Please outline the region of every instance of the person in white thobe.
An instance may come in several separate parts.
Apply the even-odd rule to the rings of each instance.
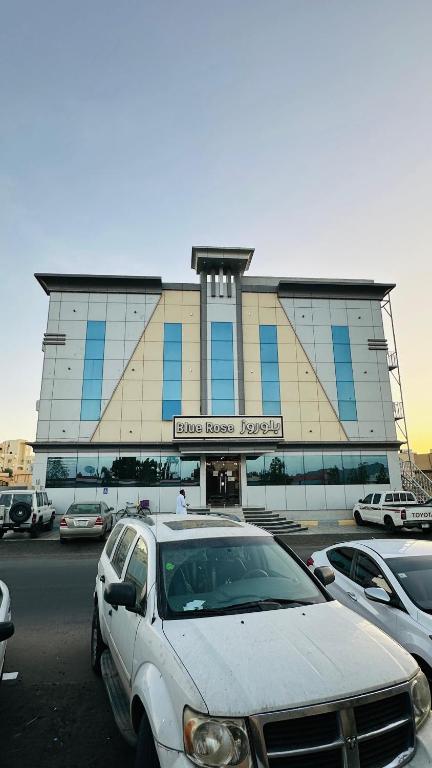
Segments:
[[[182,488],[177,496],[176,505],[176,514],[179,515],[186,515],[187,513],[187,504],[185,498],[185,492]]]

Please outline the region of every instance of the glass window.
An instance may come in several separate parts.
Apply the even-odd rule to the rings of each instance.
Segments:
[[[267,381],[262,383],[262,394],[263,400],[272,401],[280,401],[280,392],[279,381],[273,382]]]
[[[180,460],[181,485],[198,486],[200,485],[200,457],[193,457],[183,458],[183,456]]]
[[[234,379],[234,364],[232,359],[228,360],[216,360],[212,359],[212,367],[211,365],[213,379]]]
[[[136,467],[137,461],[136,457],[117,457],[113,462],[111,468],[112,475],[116,482],[114,484],[119,486],[124,485],[133,485],[136,478]]]
[[[212,411],[213,415],[234,415],[235,411],[234,400],[221,400],[223,399],[217,400],[212,400]]]
[[[334,344],[350,344],[349,330],[348,326],[338,326],[332,325],[332,339]]]
[[[36,493],[37,507],[39,508],[43,506],[42,494],[39,492]]]
[[[277,330],[275,325],[260,325],[259,329],[260,339],[260,343],[263,344],[268,343],[277,344]]]
[[[136,484],[138,485],[151,487],[159,485],[160,471],[160,456],[147,456],[147,457],[136,458],[135,475]]]
[[[94,360],[92,359],[84,359],[84,380],[91,379],[103,379],[103,360],[99,359]]]
[[[159,468],[159,484],[163,486],[170,485],[179,485],[180,481],[180,458],[177,456],[161,456]]]
[[[84,421],[99,420],[100,414],[101,405],[101,401],[96,399],[90,399],[86,400],[82,400],[81,405],[81,420]]]
[[[182,364],[180,360],[173,361],[169,360],[165,360],[163,366],[163,374],[164,382],[171,380],[182,381]]]
[[[407,493],[401,493],[400,496],[400,501],[404,503],[407,501],[406,494]]]
[[[294,485],[299,485],[304,483],[304,457],[302,453],[285,453],[284,455],[286,478],[287,484]]]
[[[163,384],[163,400],[181,400],[181,380],[166,380]]]
[[[366,477],[365,483],[388,483],[390,482],[389,478],[387,456],[363,456],[361,458],[362,464]],[[398,499],[394,498],[396,502]]]
[[[353,371],[351,362],[348,363],[344,362],[335,362],[335,370],[336,378],[337,382],[348,381],[348,382],[353,381]]]
[[[333,347],[334,355],[334,359],[335,363],[346,363],[351,362],[351,356],[350,345],[346,344],[334,344]]]
[[[382,573],[377,563],[370,557],[360,552],[358,554],[353,577],[354,581],[363,588],[374,587],[379,587],[385,590],[389,595],[393,594],[391,588]]]
[[[266,400],[262,402],[263,415],[267,416],[274,415],[281,415],[281,405],[280,401],[268,401]]]
[[[87,323],[87,339],[91,339],[104,340],[105,338],[105,321],[97,321],[89,320]]]
[[[98,485],[99,479],[98,473],[99,461],[97,453],[88,456],[78,455],[76,477],[76,485],[87,486],[93,486]]]
[[[275,455],[275,454],[265,455],[265,480],[267,485],[286,485],[285,464],[285,458],[284,454]]]
[[[263,382],[279,382],[279,367],[278,363],[273,362],[269,362],[265,363],[261,362],[261,378]]]
[[[123,533],[115,552],[112,562],[113,567],[118,577],[120,577],[127,557],[128,552],[135,538],[135,532],[132,528],[126,527]]]
[[[177,415],[181,415],[181,411],[182,409],[181,404],[181,400],[163,400],[162,407],[162,416],[163,420],[170,420]]]
[[[367,504],[368,504],[372,503],[373,494],[369,494],[363,499],[362,503]]]
[[[70,457],[49,457],[47,461],[46,487],[63,487],[72,486],[75,484],[77,461],[77,456],[75,455]]]
[[[342,454],[342,458],[344,470],[344,476],[345,484],[364,484],[366,481],[366,473],[361,467],[361,460],[360,455]]]
[[[246,456],[246,462],[247,484],[250,485],[265,485],[265,456]]]
[[[147,546],[143,539],[139,538],[134,548],[128,564],[124,579],[125,582],[134,585],[136,589],[136,610],[141,613],[145,613],[145,609],[147,593],[147,577],[148,561]]]
[[[33,493],[23,494],[2,493],[0,496],[0,505],[3,505],[7,508],[11,508],[12,504],[21,502],[32,505],[33,501]]]
[[[105,548],[105,552],[108,558],[110,558],[114,547],[120,534],[124,527],[122,524],[117,524],[114,528],[110,535]]]
[[[227,343],[227,341],[212,341],[211,350],[212,360],[233,360],[233,352],[232,343]],[[213,369],[212,370],[212,377],[214,376]]]
[[[164,323],[164,342],[182,342],[182,323]]]
[[[386,559],[386,563],[396,578],[402,588],[417,607],[431,615],[432,613],[432,560],[430,555],[424,556],[392,558]]]
[[[324,485],[324,477],[323,458],[322,454],[311,454],[306,452],[304,455],[304,481],[306,485]]]
[[[342,421],[356,421],[357,419],[356,403],[352,401],[343,400],[339,400],[338,404],[339,406],[339,416]]]
[[[43,493],[43,500],[45,505],[49,505],[49,502],[48,497],[46,493]]]
[[[73,503],[67,510],[66,515],[71,517],[76,516],[96,516],[101,514],[101,507],[100,503]]]
[[[323,466],[325,482],[328,485],[339,485],[344,484],[342,458],[340,454],[323,454]]]
[[[415,494],[409,493],[406,494],[407,498],[407,502],[416,502],[416,499],[414,495]]]
[[[379,505],[381,500],[381,494],[374,494],[373,499],[373,504],[375,505]]]
[[[102,379],[83,379],[82,396],[83,399],[95,399],[100,400],[102,391]]]
[[[334,569],[341,573],[347,577],[350,578],[351,569],[354,553],[353,549],[346,547],[343,547],[334,549],[327,552],[328,559]]]
[[[228,379],[224,380],[218,379],[212,379],[212,397],[215,399],[234,399],[234,383],[233,379]]]
[[[393,495],[391,494],[386,494],[385,497],[385,502],[390,502],[390,504],[393,500]]]
[[[164,343],[163,356],[164,360],[171,361],[182,361],[182,342],[166,341]]]
[[[85,358],[92,359],[103,359],[104,355],[104,340],[90,339],[89,338],[86,340],[85,353]]]
[[[212,341],[232,341],[233,337],[233,324],[229,322],[211,322],[211,335]]]
[[[98,475],[100,479],[100,485],[105,486],[115,485],[115,477],[113,477],[112,468],[113,463],[118,460],[118,455],[100,455],[98,465]]]
[[[337,381],[337,393],[339,401],[356,401],[354,385],[353,381]]]
[[[269,344],[262,344],[260,348],[260,352],[261,362],[265,363],[269,362],[276,363],[278,362],[278,349],[277,344],[267,343]]]

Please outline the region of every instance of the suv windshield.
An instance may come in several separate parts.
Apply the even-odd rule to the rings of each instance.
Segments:
[[[82,515],[99,515],[101,510],[99,503],[95,504],[89,503],[85,503],[81,504],[72,504],[67,511],[67,516]]]
[[[6,508],[10,508],[13,504],[19,502],[26,503],[32,505],[32,493],[20,493],[22,494],[14,493],[2,493],[0,496],[0,505],[4,505]]]
[[[415,605],[425,612],[432,614],[432,558],[429,556],[419,556],[417,557],[407,557],[386,559],[386,563],[389,567],[404,590]]]
[[[251,537],[235,537],[193,540],[184,542],[160,544],[159,572],[158,576],[161,614],[163,618],[187,618],[207,614],[212,615],[243,612],[251,610],[264,610],[326,602],[326,598],[309,575],[280,545],[271,538]]]

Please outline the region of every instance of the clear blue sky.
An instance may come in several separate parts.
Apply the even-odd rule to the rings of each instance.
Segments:
[[[252,273],[290,276],[365,277],[398,282],[394,302],[413,447],[432,448],[430,315],[432,162],[432,3],[428,0],[128,0],[50,0],[2,2],[0,7],[0,297],[2,310],[0,438],[34,437],[42,358],[40,347],[46,321],[47,299],[32,277],[35,271],[159,274],[166,280],[193,280],[189,267],[191,244],[246,245],[256,249]]]

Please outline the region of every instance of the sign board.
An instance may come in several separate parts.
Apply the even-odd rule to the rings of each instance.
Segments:
[[[108,494],[108,487],[104,487],[103,490],[103,494]]]
[[[174,439],[179,440],[191,439],[200,440],[218,440],[271,439],[283,439],[283,421],[281,416],[183,416],[176,416],[173,421]]]

